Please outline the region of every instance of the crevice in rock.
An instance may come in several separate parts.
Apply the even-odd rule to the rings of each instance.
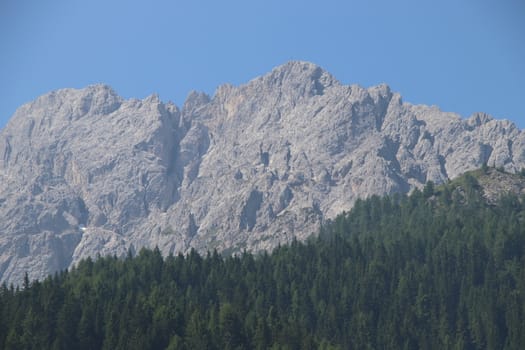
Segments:
[[[493,151],[493,147],[491,145],[485,144],[481,144],[480,147],[480,160],[481,164],[488,164],[488,162],[491,156]]]
[[[192,238],[197,235],[199,228],[196,223],[195,220],[194,214],[190,212],[188,222],[187,236],[191,238]]]
[[[260,160],[262,164],[266,167],[269,165],[269,157],[270,159],[269,152],[267,151],[263,151],[263,147],[262,144],[260,145],[259,154]]]
[[[4,168],[6,168],[9,164],[12,148],[10,141],[10,137],[6,137],[5,140],[4,150],[3,154]]]
[[[263,198],[263,194],[257,190],[252,190],[248,198],[241,211],[239,228],[242,230],[246,230],[250,231],[255,227],[257,217],[257,213],[261,206]]]
[[[440,167],[440,170],[444,177],[444,178],[449,179],[449,177],[446,168],[446,160],[444,156],[442,155],[438,155],[438,159]]]

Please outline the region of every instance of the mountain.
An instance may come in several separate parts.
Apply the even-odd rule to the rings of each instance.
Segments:
[[[422,188],[426,182],[441,183],[485,164],[516,172],[525,167],[525,133],[510,122],[478,113],[465,120],[456,114],[443,112],[437,108],[406,103],[385,84],[366,89],[356,85],[343,85],[322,68],[308,62],[290,62],[241,86],[221,85],[212,97],[196,92],[190,93],[182,108],[161,101],[154,95],[141,100],[124,100],[106,85],[95,85],[80,90],[66,89],[51,92],[19,108],[0,135],[0,281],[20,282],[26,270],[32,280],[71,266],[87,256],[122,255],[140,248],[158,246],[163,254],[186,252],[193,248],[201,252],[214,249],[225,252],[269,250],[296,237],[301,240],[316,232],[321,222],[351,208],[357,198]]]

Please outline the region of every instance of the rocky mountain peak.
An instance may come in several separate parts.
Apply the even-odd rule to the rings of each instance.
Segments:
[[[493,117],[487,114],[482,112],[472,114],[468,119],[467,122],[470,126],[477,127],[481,125],[485,124],[493,120],[494,120]]]
[[[192,91],[188,94],[188,95],[185,101],[182,109],[184,114],[191,114],[198,108],[210,102],[210,97],[206,94],[202,92]]]
[[[144,99],[123,99],[106,85],[95,85],[82,89],[64,89],[49,93],[21,107],[0,134],[0,277],[2,281],[20,282],[26,270],[33,279],[73,265],[84,257],[110,254],[125,255],[128,250],[158,246],[164,254],[184,252],[194,248],[202,252],[215,249],[226,253],[270,249],[295,238],[304,239],[315,232],[323,221],[351,208],[355,200],[375,194],[406,192],[431,180],[440,183],[487,163],[514,173],[525,166],[525,133],[508,122],[496,120],[481,114],[464,121],[458,114],[442,112],[439,108],[407,104],[385,84],[367,88],[343,85],[322,68],[307,62],[290,62],[239,86],[221,85],[212,98],[202,93],[190,92],[182,109],[153,95]]]
[[[339,82],[329,73],[319,66],[309,62],[297,61],[292,61],[275,68],[269,73],[259,78],[255,79],[252,83],[257,84],[261,83],[268,88],[278,89],[287,93],[299,96],[309,97],[323,94],[325,89],[335,85],[339,85]]]

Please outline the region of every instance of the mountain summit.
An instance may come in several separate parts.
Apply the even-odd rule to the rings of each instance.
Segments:
[[[376,194],[409,191],[430,181],[441,183],[485,163],[514,173],[525,166],[525,133],[509,121],[497,120],[481,113],[464,120],[458,114],[442,112],[438,108],[406,103],[386,85],[364,88],[357,85],[344,86],[322,68],[308,62],[290,62],[241,86],[221,85],[212,97],[196,92],[190,93],[182,108],[161,101],[154,95],[141,100],[124,100],[106,85],[93,85],[81,90],[65,89],[51,92],[19,108],[0,135],[0,280],[19,282],[27,270],[30,278],[40,278],[51,272],[66,268],[88,256],[114,254],[121,257],[129,250],[158,246],[164,254],[217,249],[226,252],[267,250],[296,238],[303,239],[316,232],[321,222],[351,208],[356,199]]]

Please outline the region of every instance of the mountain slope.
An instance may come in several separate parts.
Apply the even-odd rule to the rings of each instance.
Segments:
[[[223,252],[270,249],[295,237],[302,239],[317,231],[320,222],[352,207],[355,199],[377,194],[411,191],[430,180],[439,183],[487,163],[514,172],[525,167],[525,134],[508,121],[499,121],[483,114],[476,114],[464,121],[457,114],[441,112],[437,107],[415,106],[404,102],[385,85],[368,88],[343,85],[321,67],[305,62],[290,62],[239,87],[224,85],[218,88],[214,97],[192,91],[181,109],[154,96],[141,100],[124,100],[107,86],[97,85],[78,90],[68,89],[55,91],[21,107],[0,134],[0,273],[2,281],[20,281],[26,269],[33,279],[69,266],[84,257],[109,254],[124,255],[128,249],[158,246],[163,253],[184,252],[193,247],[200,251],[216,248]]]
[[[269,254],[242,254],[223,258],[215,252],[202,256],[193,251],[186,255],[162,257],[159,250],[141,250],[135,257],[90,259],[83,260],[72,270],[51,276],[42,282],[24,280],[21,290],[0,287],[0,349],[47,349],[278,349],[521,349],[524,343],[525,307],[525,195],[504,195],[494,202],[487,201],[486,190],[517,185],[523,189],[525,176],[513,175],[488,168],[467,173],[444,185],[434,186],[429,182],[422,191],[413,191],[411,195],[374,196],[356,202],[353,208],[325,225],[317,238],[281,246]]]

